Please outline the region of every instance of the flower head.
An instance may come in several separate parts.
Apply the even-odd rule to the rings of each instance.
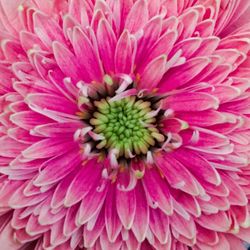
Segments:
[[[250,226],[249,201],[250,173],[249,169],[250,147],[250,83],[249,58],[250,53],[249,0],[200,1],[196,0],[53,0],[49,1],[27,0],[0,0],[0,146],[0,244],[9,250],[44,249],[136,250],[223,249],[228,250],[243,249],[243,241],[249,241]]]

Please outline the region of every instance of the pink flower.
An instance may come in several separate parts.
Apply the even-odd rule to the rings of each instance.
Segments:
[[[250,197],[250,55],[250,39],[249,0],[50,0],[0,0],[0,146],[0,248],[4,250],[60,250],[76,249],[109,250],[237,250],[244,250],[243,242],[250,239],[250,218],[248,201]]]

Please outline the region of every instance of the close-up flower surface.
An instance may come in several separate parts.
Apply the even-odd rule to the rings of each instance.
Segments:
[[[103,250],[243,250],[250,239],[250,61],[250,0],[0,0],[0,250],[72,250],[76,249]]]

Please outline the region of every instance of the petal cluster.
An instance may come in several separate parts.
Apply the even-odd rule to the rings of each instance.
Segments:
[[[76,249],[103,250],[244,250],[243,242],[250,240],[250,165],[250,39],[249,0],[53,0],[49,1],[29,0],[0,0],[0,233],[0,246],[7,250],[72,250]],[[150,138],[138,146],[135,141],[129,150],[121,149],[127,159],[118,159],[119,151],[111,147],[99,152],[95,147],[97,141],[105,139],[96,126],[94,131],[91,122],[99,122],[98,117],[92,116],[93,103],[100,101],[104,93],[114,101],[137,99],[136,105],[159,102],[159,106],[154,107],[147,112],[140,110],[150,122],[141,125],[140,130],[145,131],[150,127]]]

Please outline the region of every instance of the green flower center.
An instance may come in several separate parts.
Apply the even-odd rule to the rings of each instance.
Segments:
[[[95,110],[89,123],[93,126],[93,132],[101,136],[101,139],[96,146],[97,149],[107,148],[107,150],[114,149],[117,151],[117,157],[121,157],[130,158],[134,155],[147,154],[150,148],[158,142],[163,142],[165,138],[159,131],[157,125],[157,118],[154,114],[155,110],[151,106],[151,102],[140,99],[134,96],[130,96],[119,100],[113,101],[109,97],[94,102]]]

